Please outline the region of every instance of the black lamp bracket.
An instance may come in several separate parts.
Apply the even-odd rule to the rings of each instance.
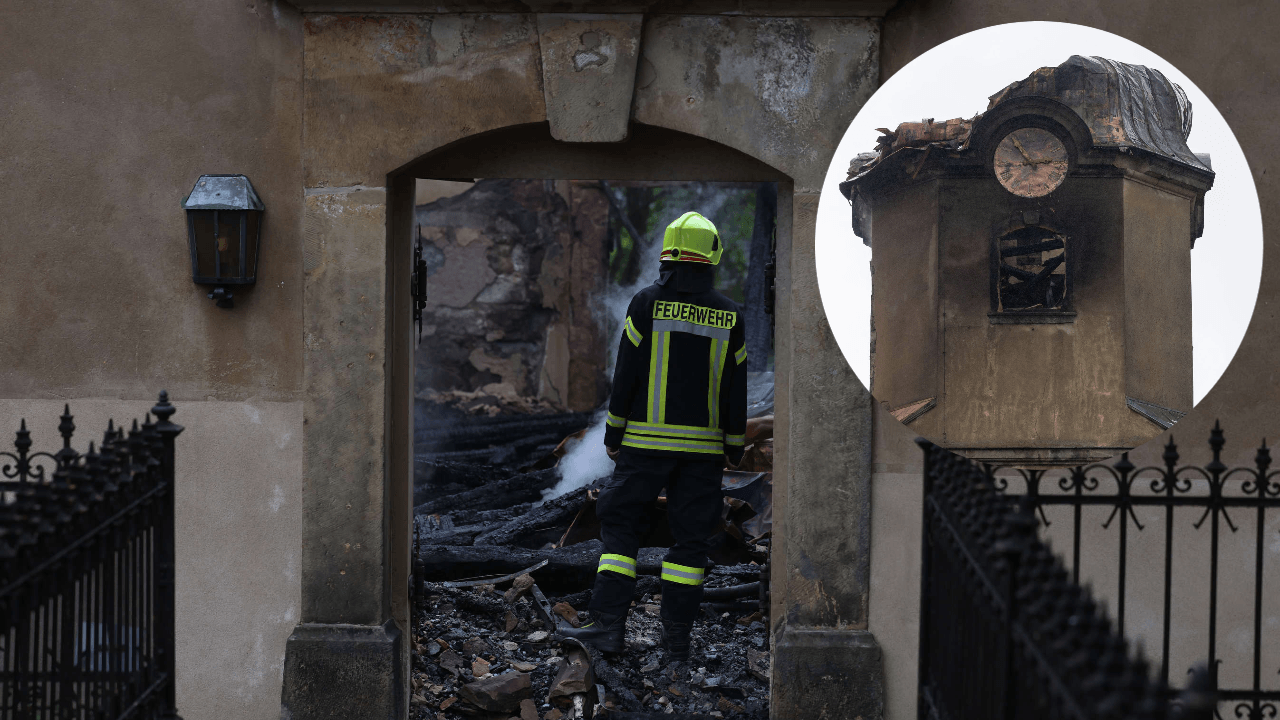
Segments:
[[[233,300],[233,296],[229,288],[220,285],[207,295],[207,297],[216,301],[216,305],[221,308],[228,309],[234,307]]]

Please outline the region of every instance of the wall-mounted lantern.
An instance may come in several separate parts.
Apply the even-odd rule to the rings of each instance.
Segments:
[[[218,286],[207,295],[221,308],[233,308],[232,295],[228,286],[254,284],[260,249],[260,230],[264,206],[247,177],[238,174],[224,175],[201,175],[182,205],[186,212],[193,280],[198,284]]]

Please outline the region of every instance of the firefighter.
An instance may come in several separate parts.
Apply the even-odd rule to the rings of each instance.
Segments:
[[[659,279],[632,298],[625,317],[609,403],[604,444],[617,465],[611,479],[601,488],[596,508],[604,544],[590,605],[593,622],[582,628],[561,631],[607,652],[623,652],[626,616],[634,593],[641,520],[662,489],[666,488],[668,520],[675,543],[663,560],[661,572],[661,609],[662,641],[669,661],[688,660],[692,624],[699,611],[710,537],[715,533],[722,509],[721,477],[725,464],[735,468],[742,459],[746,422],[746,347],[741,307],[713,288],[714,270],[723,255],[723,244],[712,222],[695,212],[687,212],[668,226],[664,234]]]

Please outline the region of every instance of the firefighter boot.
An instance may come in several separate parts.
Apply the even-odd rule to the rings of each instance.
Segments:
[[[565,628],[559,631],[560,636],[573,638],[590,645],[605,653],[622,653],[625,649],[625,628],[626,614],[618,615],[610,615],[603,613],[593,613],[593,621],[580,628]]]
[[[690,655],[691,633],[691,624],[671,621],[663,619],[661,625],[661,632],[662,646],[666,650],[668,662],[687,661]]]

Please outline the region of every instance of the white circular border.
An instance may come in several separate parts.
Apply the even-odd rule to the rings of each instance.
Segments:
[[[865,385],[869,385],[870,344],[870,251],[852,231],[850,209],[838,188],[854,155],[874,149],[879,127],[896,128],[899,123],[973,116],[985,109],[988,97],[1041,67],[1055,67],[1072,55],[1095,55],[1156,69],[1185,90],[1193,109],[1193,127],[1187,143],[1194,153],[1210,153],[1216,179],[1205,200],[1205,228],[1192,253],[1194,403],[1198,403],[1220,378],[1239,346],[1255,307],[1260,282],[1263,251],[1261,214],[1257,193],[1244,153],[1220,112],[1198,88],[1172,64],[1139,45],[1114,34],[1081,25],[1051,22],[1023,22],[990,27],[957,37],[922,54],[890,78],[861,109],[842,138],[824,180],[816,221],[815,254],[820,295],[832,331],[845,359]]]

